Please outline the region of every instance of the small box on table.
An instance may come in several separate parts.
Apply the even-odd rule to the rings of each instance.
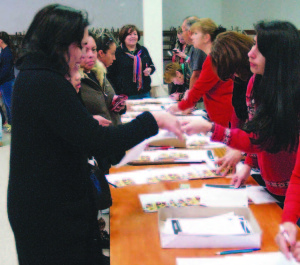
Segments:
[[[158,214],[158,219],[160,238],[162,248],[261,248],[261,240],[262,232],[254,216],[249,208],[241,207],[212,207],[192,206],[190,207],[184,207],[180,208],[172,207],[159,209]],[[229,235],[196,235],[190,234],[190,235],[178,233],[179,234],[168,234],[163,232],[165,223],[168,218],[206,218],[224,214],[232,212],[236,215],[244,217],[246,221],[250,224],[252,232],[247,234]]]

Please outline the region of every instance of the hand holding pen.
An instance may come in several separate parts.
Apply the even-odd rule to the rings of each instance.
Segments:
[[[280,249],[286,257],[289,261],[292,257],[291,256],[291,251],[294,256],[295,256],[293,252],[295,248],[296,242],[297,229],[296,225],[290,222],[285,222],[285,223],[279,226],[279,231],[276,237],[276,242]],[[300,261],[300,243],[299,246],[299,259]]]

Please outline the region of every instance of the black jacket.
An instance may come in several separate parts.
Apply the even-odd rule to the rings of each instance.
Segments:
[[[8,46],[2,50],[0,54],[0,85],[2,85],[7,82],[15,78],[14,73],[14,62],[13,64],[14,58],[13,60],[13,55],[10,48]]]
[[[125,52],[129,52],[125,45],[123,45],[123,49],[120,45],[116,50],[116,59],[113,63],[108,69],[107,77],[109,80],[115,91],[117,95],[124,94],[129,96],[134,95],[143,94],[149,92],[151,88],[151,80],[150,76],[145,76],[142,72],[143,82],[143,87],[138,92],[137,83],[133,82],[133,66],[134,60],[128,56]],[[141,49],[142,51],[141,57],[142,63],[142,71],[146,70],[146,66],[152,68],[151,74],[153,74],[155,70],[155,66],[154,65],[147,49],[143,46],[137,44],[137,49],[135,52],[135,56]]]
[[[15,237],[18,250],[38,259],[29,264],[46,264],[45,259],[49,253],[62,253],[72,259],[76,250],[71,248],[75,242],[86,244],[87,240],[91,235],[92,227],[96,219],[87,164],[87,154],[96,155],[104,157],[120,152],[124,152],[145,139],[157,133],[158,129],[155,119],[150,113],[143,113],[130,123],[114,127],[103,127],[92,117],[81,103],[71,83],[65,79],[65,75],[51,64],[49,58],[42,55],[29,55],[24,60],[15,83],[13,96],[10,171],[8,189],[8,215]]]

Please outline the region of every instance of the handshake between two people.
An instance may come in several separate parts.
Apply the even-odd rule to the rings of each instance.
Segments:
[[[151,112],[156,121],[159,128],[167,130],[174,133],[180,140],[184,140],[183,133],[185,133],[188,135],[197,134],[203,132],[203,133],[208,132],[211,128],[211,123],[201,117],[196,120],[187,118],[183,120],[179,121],[177,117],[168,112]],[[99,115],[95,115],[94,118],[98,121],[100,126],[107,126],[111,125],[111,121],[108,120]]]
[[[152,114],[156,121],[159,128],[167,130],[174,133],[179,140],[184,140],[183,134],[191,135],[196,134],[209,132],[212,128],[212,123],[208,121],[200,116],[191,118],[187,117],[179,121],[177,117],[168,112],[157,112],[153,111]],[[225,156],[216,160],[215,163],[218,167],[216,172],[224,176],[230,172],[233,174],[228,177],[232,177],[231,184],[237,188],[243,185],[250,175],[251,168],[245,164],[237,173],[236,170],[236,165],[239,163],[243,156],[241,152],[235,149],[227,148]],[[103,126],[109,126],[112,122],[100,116],[94,116],[94,118],[98,120],[99,124]]]

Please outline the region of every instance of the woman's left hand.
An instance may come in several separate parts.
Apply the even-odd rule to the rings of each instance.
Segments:
[[[145,76],[150,76],[152,69],[153,68],[147,67],[143,72]]]
[[[212,123],[208,121],[201,117],[200,117],[197,119],[188,120],[188,119],[181,121],[181,128],[183,132],[189,135],[201,133],[206,133],[210,131],[212,127]]]
[[[231,168],[233,175],[236,171],[236,165],[241,161],[242,157],[243,156],[241,151],[233,149],[228,147],[226,153],[223,157],[216,160],[215,164],[219,165],[218,170],[217,168],[217,173],[222,173],[222,176],[225,176],[229,171]]]
[[[99,125],[106,127],[110,125],[112,123],[111,121],[106,119],[103,117],[99,115],[93,115],[93,118],[99,122]]]

